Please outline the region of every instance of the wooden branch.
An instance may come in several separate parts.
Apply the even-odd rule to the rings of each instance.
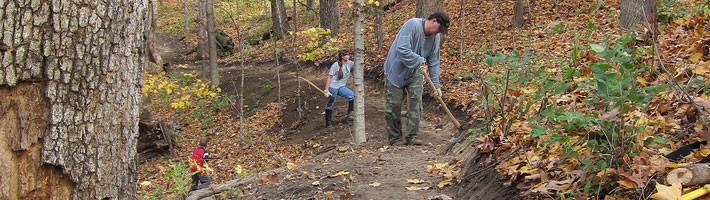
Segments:
[[[684,186],[689,186],[702,184],[706,184],[710,183],[710,163],[699,163],[697,164],[693,164],[672,170],[666,177],[666,181],[670,184],[675,183],[680,183]]]
[[[452,114],[448,108],[446,104],[442,99],[440,95],[439,97],[436,97],[436,98],[440,104],[444,109],[450,119],[454,124],[457,129],[457,130],[461,128],[461,124],[458,121]],[[431,79],[428,75],[428,73],[424,73],[423,75],[429,86],[431,86],[433,90],[437,90],[437,89],[431,80]]]
[[[239,179],[235,179],[227,182],[228,183],[207,187],[209,188],[205,188],[192,192],[187,198],[187,200],[197,200],[215,195],[227,190],[238,188],[256,182],[262,175],[266,176],[269,174],[280,174],[286,170],[283,168],[279,168],[262,174],[258,174],[243,178]]]

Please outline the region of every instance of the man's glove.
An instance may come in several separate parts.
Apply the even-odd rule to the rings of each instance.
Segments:
[[[325,96],[325,97],[329,97],[333,95],[328,91],[330,90],[326,89],[324,90]]]
[[[423,62],[418,68],[418,71],[422,74],[426,74],[427,72],[427,68],[428,70],[426,63],[427,62]]]
[[[438,99],[442,97],[442,92],[440,88],[435,88],[432,92],[432,94],[431,94],[434,98]]]

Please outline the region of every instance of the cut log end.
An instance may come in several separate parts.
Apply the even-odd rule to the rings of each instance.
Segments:
[[[684,168],[677,168],[668,173],[667,177],[666,178],[666,182],[669,184],[677,183],[681,183],[681,185],[686,185],[692,180],[693,176],[691,170]]]

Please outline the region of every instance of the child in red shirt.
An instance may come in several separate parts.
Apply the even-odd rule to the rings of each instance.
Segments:
[[[194,150],[191,158],[194,162],[190,170],[191,173],[198,172],[192,175],[192,185],[189,191],[199,190],[204,188],[209,187],[210,181],[204,169],[205,168],[204,163],[208,156],[208,153],[204,150],[207,145],[207,140],[204,136],[200,140],[199,147]],[[197,184],[201,182],[201,185]]]

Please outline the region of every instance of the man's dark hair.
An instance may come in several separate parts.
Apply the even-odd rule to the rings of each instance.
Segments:
[[[440,32],[444,34],[446,34],[448,33],[448,29],[447,31],[449,25],[450,19],[448,15],[442,11],[437,11],[429,16],[427,19],[427,20],[436,19],[436,20],[440,25]]]

